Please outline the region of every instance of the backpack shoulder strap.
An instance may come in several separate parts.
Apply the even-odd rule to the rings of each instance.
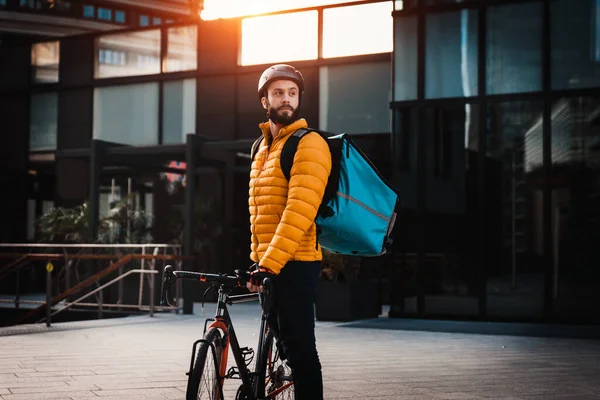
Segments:
[[[264,137],[262,134],[260,137],[256,139],[256,140],[253,144],[251,150],[251,162],[253,161],[256,154],[261,144]]]
[[[293,161],[297,148],[299,142],[302,137],[313,130],[312,129],[300,128],[293,133],[284,144],[280,158],[280,164],[284,175],[289,182],[290,177],[291,169]]]

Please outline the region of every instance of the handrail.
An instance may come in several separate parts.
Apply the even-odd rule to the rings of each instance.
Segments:
[[[133,260],[149,260],[153,259],[168,260],[191,260],[196,258],[193,256],[186,256],[159,254],[155,255],[139,254],[128,254],[101,271],[89,277],[73,287],[68,289],[36,308],[15,320],[11,325],[16,325],[24,322],[35,316],[46,309],[47,307],[51,307],[72,294],[98,281],[107,275]],[[59,257],[64,255],[55,255]]]
[[[167,247],[178,248],[182,246],[178,244],[152,244],[148,243],[142,244],[96,244],[98,243],[90,244],[72,243],[68,244],[52,243],[0,243],[0,247],[47,247],[70,248],[132,248],[155,247],[163,248]]]
[[[9,264],[1,268],[0,269],[0,278],[8,273],[13,269],[17,269],[14,267],[18,267],[22,264],[28,259],[28,255],[22,255],[21,257]]]
[[[158,274],[158,271],[154,270],[148,270],[134,269],[136,270],[131,270],[106,283],[92,291],[73,301],[64,307],[50,314],[53,316],[79,303],[84,299],[111,285],[116,282],[121,280],[130,275],[134,273],[147,274]],[[152,317],[154,308],[151,302],[150,315]],[[41,323],[44,319],[40,320]]]
[[[51,259],[56,260],[65,258],[76,259],[94,259],[98,260],[117,259],[120,257],[114,254],[99,254],[77,253],[72,254],[40,253],[0,253],[0,257],[15,258],[21,256],[19,259]]]

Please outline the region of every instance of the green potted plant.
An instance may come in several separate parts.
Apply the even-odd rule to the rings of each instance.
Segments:
[[[127,244],[148,243],[152,242],[151,230],[153,221],[152,215],[142,210],[135,210],[131,209],[132,197],[129,196],[111,204],[109,214],[100,218],[96,234],[92,236],[89,231],[89,206],[87,201],[75,207],[70,208],[62,207],[55,207],[44,214],[37,220],[37,229],[38,241],[50,243],[99,244]],[[55,283],[54,294],[61,292],[71,287],[97,272],[99,268],[96,261],[90,260],[73,259],[68,270],[70,275],[67,279],[67,268],[58,268],[54,279]],[[139,277],[127,277],[118,285],[103,290],[104,297],[103,302],[107,303],[118,302],[119,285],[125,299],[121,299],[123,304],[131,304],[137,301],[137,295],[139,283]],[[120,257],[140,250],[136,248],[83,248],[63,249],[64,252],[97,253],[115,254]],[[136,260],[119,269],[119,274],[140,267],[140,262]],[[81,292],[69,296],[68,300],[73,300],[94,288],[90,287]],[[110,279],[115,278],[111,274]],[[96,287],[102,283],[96,283]]]

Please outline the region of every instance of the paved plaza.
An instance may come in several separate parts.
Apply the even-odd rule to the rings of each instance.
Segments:
[[[379,320],[345,324],[317,322],[317,338],[324,374],[325,399],[395,399],[400,400],[451,399],[544,400],[567,399],[577,400],[600,399],[600,340],[421,331],[414,328],[402,329],[397,320]],[[0,398],[6,400],[65,399],[81,400],[97,399],[184,399],[191,346],[201,333],[204,319],[198,304],[193,315],[158,314],[154,317],[144,316],[55,324],[49,329],[44,325],[0,328]],[[238,304],[230,308],[241,345],[255,347],[257,340],[259,309],[257,304]],[[240,381],[235,380],[226,386],[227,394],[233,396]],[[207,304],[205,313],[211,317],[215,304]]]

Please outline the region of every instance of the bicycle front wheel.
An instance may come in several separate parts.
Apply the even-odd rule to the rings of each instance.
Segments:
[[[186,400],[222,400],[220,386],[221,384],[219,374],[221,358],[223,350],[221,343],[221,334],[218,329],[212,328],[205,333],[204,341],[198,347],[197,353],[193,368],[189,376],[186,394]]]
[[[262,356],[263,360],[259,360],[265,367],[265,399],[278,400],[294,399],[294,388],[291,369],[282,358],[281,351],[273,334],[269,329],[265,338]]]

